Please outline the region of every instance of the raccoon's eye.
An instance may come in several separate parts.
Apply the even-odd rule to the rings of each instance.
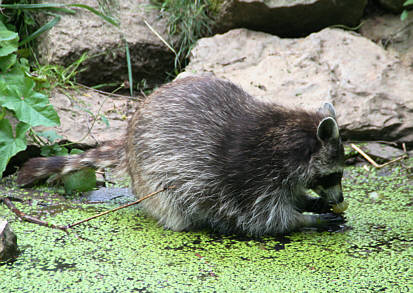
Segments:
[[[314,180],[311,185],[311,188],[313,188],[317,186],[321,186],[325,188],[330,188],[328,187],[334,186],[340,184],[343,174],[342,172],[336,172],[334,173],[328,174]]]

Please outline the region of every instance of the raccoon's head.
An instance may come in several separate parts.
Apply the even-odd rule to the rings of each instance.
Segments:
[[[321,146],[319,150],[313,154],[310,161],[309,172],[310,178],[308,187],[313,190],[319,195],[327,200],[331,204],[336,204],[342,202],[343,198],[341,182],[344,168],[344,148],[339,133],[339,129],[335,117],[335,111],[332,105],[327,103],[318,111],[324,118],[320,122],[317,128],[317,138]]]

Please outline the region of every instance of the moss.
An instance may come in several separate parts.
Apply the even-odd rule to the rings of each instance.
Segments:
[[[0,204],[0,216],[7,218],[18,237],[21,254],[15,262],[0,266],[0,292],[128,292],[132,291],[167,292],[210,292],[216,290],[223,292],[245,291],[250,292],[373,292],[377,291],[396,292],[408,292],[413,288],[411,263],[413,219],[411,210],[413,189],[413,179],[406,166],[394,164],[392,169],[367,171],[359,166],[346,169],[344,188],[349,207],[346,212],[347,228],[337,232],[304,231],[281,237],[268,237],[253,239],[247,237],[215,235],[208,231],[179,233],[165,230],[157,225],[154,220],[144,215],[138,207],[131,207],[91,221],[77,227],[74,233],[67,235],[63,232],[19,221],[9,210]],[[112,208],[114,204],[81,205],[59,195],[52,201],[52,190],[31,191],[8,188],[0,185],[3,194],[36,199],[37,205],[30,205],[28,201],[15,204],[24,211],[35,214],[54,223],[64,225],[87,217],[100,211]],[[376,192],[380,197],[370,197],[371,192]],[[65,207],[57,210],[57,204]],[[53,212],[46,212],[50,206]],[[412,159],[407,164],[413,165]]]

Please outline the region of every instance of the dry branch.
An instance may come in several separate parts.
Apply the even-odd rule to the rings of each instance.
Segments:
[[[10,197],[0,197],[0,202],[2,202],[14,213],[22,220],[36,224],[50,228],[57,229],[61,230],[68,233],[71,228],[78,225],[107,214],[139,203],[146,199],[151,197],[165,190],[175,188],[174,186],[170,186],[172,187],[167,187],[154,192],[147,195],[131,203],[126,204],[116,208],[103,212],[83,220],[64,226],[55,225],[41,220],[37,218],[28,215],[17,209],[15,205],[11,201]]]
[[[126,204],[116,208],[100,213],[86,219],[76,222],[72,224],[67,225],[66,228],[71,228],[78,225],[96,218],[107,214],[130,206],[135,205],[150,197],[151,197],[159,193],[168,189],[175,188],[173,187],[167,187],[149,194],[131,203]]]
[[[21,219],[24,221],[30,222],[36,224],[50,228],[57,229],[61,230],[67,233],[68,233],[68,229],[67,227],[55,225],[41,220],[39,219],[26,214],[21,211],[12,203],[10,198],[6,197],[1,197],[0,200],[2,202],[15,214]]]
[[[409,155],[405,154],[397,158],[383,164],[379,164],[377,163],[367,154],[360,148],[354,144],[351,144],[351,147],[359,153],[371,164],[375,167],[378,168],[382,168],[388,165],[401,160],[407,157]]]

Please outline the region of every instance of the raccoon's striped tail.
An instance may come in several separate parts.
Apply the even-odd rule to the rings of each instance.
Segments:
[[[113,140],[99,147],[87,151],[81,154],[66,156],[46,157],[32,158],[25,163],[18,173],[17,180],[17,184],[21,186],[27,186],[31,185],[40,179],[46,178],[54,174],[60,176],[89,167],[95,168],[116,167],[122,167],[125,157],[125,151],[123,142],[119,140]]]

